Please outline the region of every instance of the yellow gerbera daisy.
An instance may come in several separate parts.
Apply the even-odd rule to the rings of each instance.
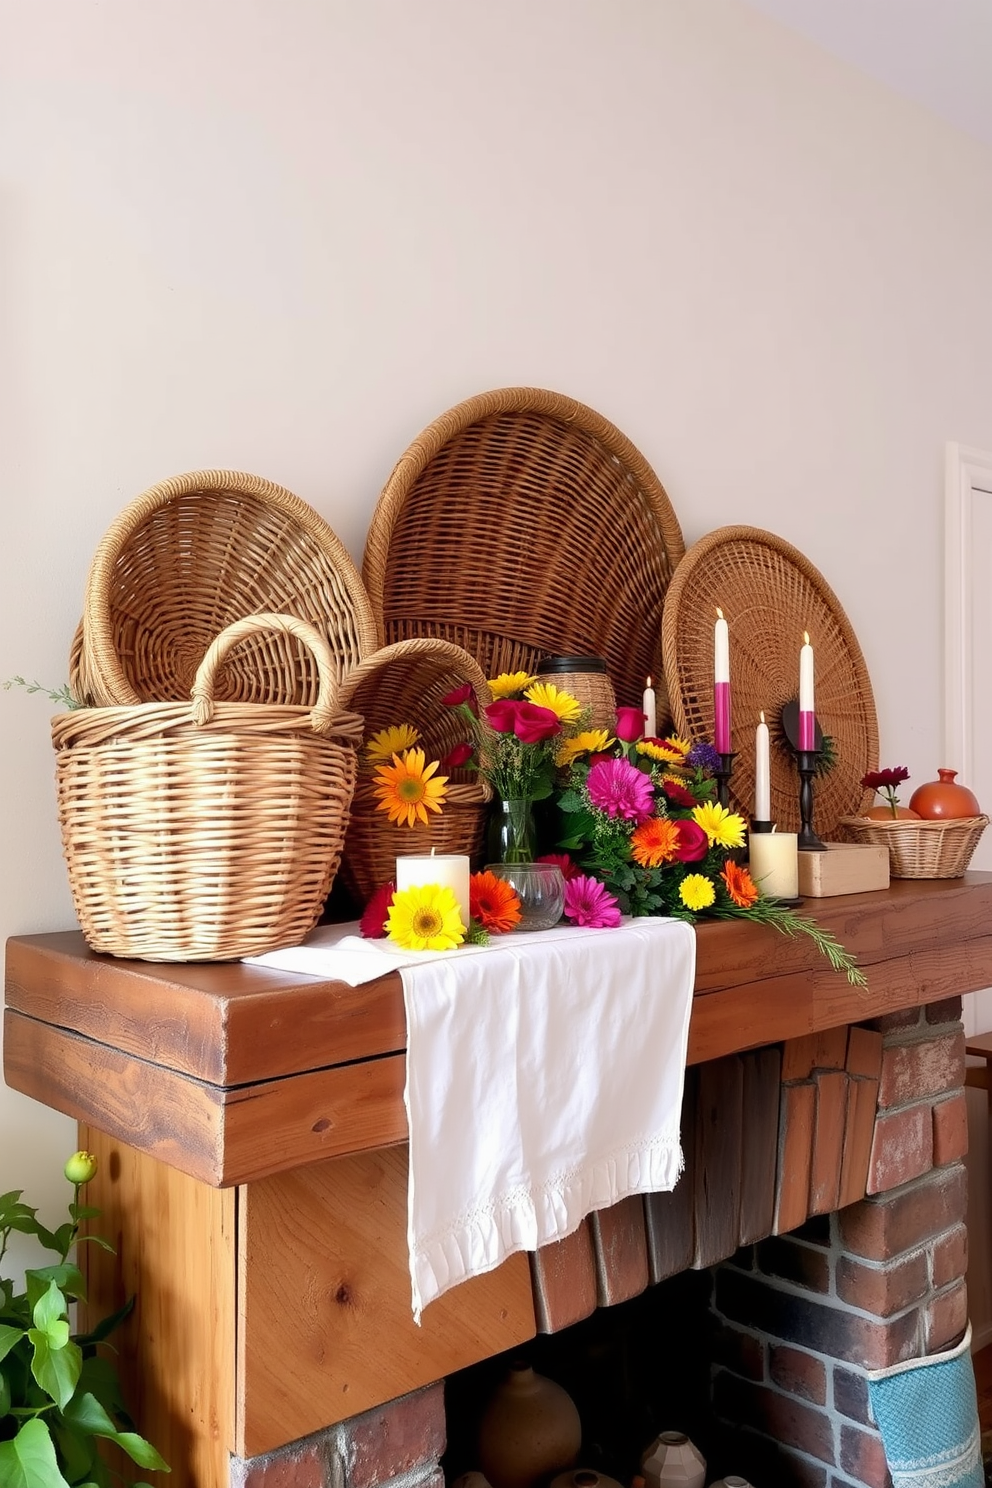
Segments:
[[[693,808],[692,817],[706,833],[710,846],[716,845],[726,848],[743,846],[745,823],[743,818],[715,802],[707,801]]]
[[[689,874],[682,880],[679,891],[682,902],[689,910],[696,911],[704,909],[712,905],[715,899],[715,889],[711,880],[703,874]]]
[[[418,742],[419,734],[416,728],[408,724],[402,724],[381,729],[372,735],[365,746],[366,755],[372,762],[387,761],[394,755],[398,755],[411,748]]]
[[[449,886],[422,885],[395,892],[387,916],[387,936],[406,950],[444,950],[453,949],[463,942],[466,932],[455,895]]]
[[[521,693],[536,680],[532,675],[523,671],[512,673],[503,673],[493,679],[489,679],[488,684],[494,700],[510,697],[517,693]]]
[[[558,767],[568,766],[580,755],[586,753],[590,754],[604,752],[610,748],[615,741],[604,729],[582,731],[569,739],[563,741],[554,761]]]
[[[401,755],[393,754],[391,765],[380,765],[375,772],[376,777],[373,792],[377,798],[377,809],[385,811],[391,821],[413,827],[418,821],[427,825],[429,811],[439,813],[446,796],[447,777],[435,776],[440,762],[434,761],[427,765],[424,750],[413,748]]]
[[[581,716],[582,707],[579,701],[570,694],[551,683],[534,682],[525,689],[525,698],[535,705],[549,709],[564,723],[577,722]]]

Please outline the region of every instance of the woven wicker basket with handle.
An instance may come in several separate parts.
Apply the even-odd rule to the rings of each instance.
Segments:
[[[552,391],[530,388],[505,388],[472,397],[432,422],[402,456],[381,493],[366,540],[363,573],[384,644],[428,634],[458,644],[476,658],[487,677],[520,670],[532,673],[547,653],[603,656],[619,703],[639,704],[648,674],[656,680],[660,724],[668,719],[662,677],[661,628],[665,592],[685,548],[679,523],[658,477],[629,439],[594,410]]]
[[[406,723],[416,728],[428,760],[442,759],[467,736],[459,712],[440,701],[451,691],[470,683],[480,710],[492,697],[480,666],[466,651],[448,642],[422,636],[384,647],[351,671],[342,685],[339,702],[364,716],[366,741],[380,729]],[[441,767],[448,779],[447,796],[441,814],[430,814],[428,825],[396,825],[377,807],[370,770],[364,769],[355,793],[341,871],[342,880],[360,903],[365,903],[378,887],[395,879],[395,858],[432,852],[467,854],[475,867],[481,866],[491,789],[472,772]]]
[[[230,960],[297,943],[318,921],[341,857],[357,770],[356,749],[362,738],[362,718],[336,708],[334,665],[327,643],[314,627],[291,616],[259,613],[229,626],[206,651],[193,684],[193,700],[77,710],[52,719],[59,816],[71,890],[82,931],[93,950],[117,956],[167,961]],[[314,706],[215,702],[219,669],[232,649],[264,631],[291,636],[311,650],[319,676],[319,694]]]
[[[329,645],[336,679],[376,648],[376,623],[358,570],[330,526],[300,497],[261,477],[238,471],[200,470],[164,480],[133,500],[113,521],[95,551],[88,576],[83,617],[70,656],[70,686],[78,699],[101,707],[186,699],[206,647],[228,625],[253,612],[285,612],[310,622]],[[217,681],[219,700],[313,705],[320,686],[316,663],[306,646],[290,633],[263,633],[243,644]]]

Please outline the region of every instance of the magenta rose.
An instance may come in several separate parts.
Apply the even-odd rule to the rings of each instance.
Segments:
[[[517,711],[514,730],[519,740],[526,744],[538,744],[561,733],[561,721],[553,710],[536,705],[527,701],[516,702]]]
[[[515,731],[518,710],[521,705],[518,700],[508,699],[498,699],[486,706],[484,710],[487,721],[496,732],[503,733],[511,733]]]
[[[679,835],[679,842],[675,852],[675,858],[684,863],[699,861],[707,855],[709,843],[705,832],[693,819],[679,819],[676,823]]]
[[[625,743],[636,742],[642,737],[646,716],[640,708],[621,706],[616,709],[616,719],[615,732],[618,739]]]

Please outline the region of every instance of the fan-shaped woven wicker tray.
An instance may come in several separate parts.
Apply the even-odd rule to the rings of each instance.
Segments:
[[[428,760],[441,759],[466,738],[466,728],[458,712],[441,701],[446,694],[470,682],[480,709],[492,698],[479,664],[460,647],[427,636],[393,644],[374,653],[349,674],[339,691],[338,706],[364,715],[366,743],[373,734],[392,725],[409,724],[415,727]],[[446,767],[441,771],[448,779],[448,795],[441,814],[430,816],[428,825],[394,825],[378,807],[372,790],[372,774],[364,759],[345,843],[341,875],[352,894],[364,904],[377,888],[394,879],[396,857],[435,851],[469,855],[473,868],[480,866],[491,790],[475,773]]]
[[[840,817],[858,814],[870,805],[871,797],[859,784],[864,774],[878,766],[878,729],[871,684],[860,646],[839,601],[815,567],[794,547],[771,533],[745,526],[728,526],[708,534],[690,549],[675,575],[666,600],[663,630],[664,656],[675,726],[689,737],[713,739],[714,623],[718,606],[729,622],[732,711],[732,745],[737,755],[729,789],[735,806],[747,819],[753,815],[755,774],[754,735],[762,709],[771,730],[771,812],[782,831],[800,827],[798,773],[780,724],[782,706],[798,694],[799,650],[807,630],[815,650],[815,709],[822,732],[833,739],[837,765],[815,781],[814,827],[822,838],[834,837]]]
[[[228,625],[253,612],[284,612],[312,623],[330,647],[336,679],[376,647],[376,624],[358,570],[331,527],[301,498],[261,477],[237,471],[205,470],[180,475],[155,485],[134,500],[116,517],[96,549],[88,576],[83,619],[70,657],[70,683],[77,698],[100,706],[131,705],[147,701],[186,700],[200,661],[212,639]],[[219,679],[218,700],[313,705],[320,682],[312,656],[293,635],[264,634],[243,643]]]
[[[605,658],[619,703],[638,703],[648,674],[660,685],[662,613],[666,589],[684,548],[679,522],[654,471],[624,435],[594,410],[554,392],[530,388],[508,388],[477,395],[442,415],[415,440],[396,466],[379,499],[367,539],[363,571],[384,644],[427,634],[454,642],[476,658],[488,678],[503,671],[532,670],[545,654],[591,654]],[[664,694],[659,690],[659,714],[665,717]]]

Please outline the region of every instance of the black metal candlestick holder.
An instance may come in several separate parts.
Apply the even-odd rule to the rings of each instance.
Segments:
[[[721,806],[728,807],[729,797],[729,783],[733,769],[733,763],[736,757],[735,753],[719,753],[720,765],[715,773],[718,784],[718,801]]]
[[[813,829],[813,780],[817,770],[820,750],[797,750],[796,755],[800,779],[799,803],[801,823],[797,846],[800,851],[825,851],[825,845]]]
[[[756,834],[772,833],[775,824],[770,820],[752,819],[750,823],[749,832]]]

